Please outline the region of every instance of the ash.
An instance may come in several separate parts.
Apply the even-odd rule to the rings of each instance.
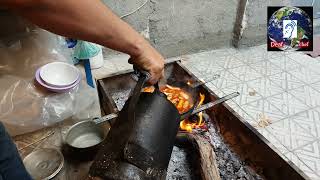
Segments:
[[[195,179],[192,168],[190,165],[190,163],[188,160],[188,154],[191,152],[188,152],[188,150],[184,148],[180,148],[176,146],[174,146],[171,156],[171,157],[167,171],[167,173],[166,180],[191,180]]]
[[[129,90],[123,90],[115,92],[112,94],[112,98],[116,104],[118,110],[120,111],[123,107],[126,101],[129,97],[130,95],[131,89],[127,89]]]
[[[207,123],[208,130],[200,133],[204,135],[205,138],[209,140],[214,149],[216,156],[218,167],[220,174],[222,180],[258,180],[263,179],[255,172],[249,167],[235,154],[231,151],[229,146],[224,142],[223,138],[216,128],[211,122],[209,116],[205,114],[206,123]]]

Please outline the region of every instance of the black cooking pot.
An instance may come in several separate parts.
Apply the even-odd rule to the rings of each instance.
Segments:
[[[127,179],[129,177],[121,174],[131,174],[133,179],[164,179],[166,175],[166,170],[168,166],[170,159],[174,143],[179,127],[180,121],[190,115],[195,113],[193,108],[181,115],[173,104],[169,101],[164,93],[160,92],[158,84],[155,85],[155,90],[153,93],[141,92],[141,91],[149,77],[149,73],[135,71],[138,76],[138,81],[131,96],[125,104],[104,142],[101,144],[101,148],[90,170],[91,176],[98,176],[107,179]],[[118,164],[127,164],[119,169],[127,173],[121,173],[114,168],[122,165]]]
[[[195,112],[197,92],[192,88],[183,84],[174,84],[188,92],[192,98],[194,106],[188,111],[180,115],[176,107],[168,100],[166,95],[160,91],[158,83],[155,85],[155,89],[153,93],[140,92],[149,76],[148,73],[136,71],[135,74],[139,74],[139,80],[135,88],[131,97],[124,107],[124,111],[128,110],[128,115],[129,119],[132,123],[130,134],[124,148],[124,158],[129,162],[155,177],[163,177],[164,172],[164,176],[169,163],[176,135],[179,129],[180,121],[188,117]]]
[[[169,162],[174,143],[175,137],[178,131],[180,120],[180,114],[174,105],[167,99],[166,95],[160,92],[158,84],[155,85],[155,89],[153,93],[146,93],[141,91],[145,83],[149,77],[148,73],[135,71],[139,78],[137,85],[136,85],[131,97],[124,107],[125,110],[128,109],[128,116],[132,122],[131,131],[124,149],[124,159],[138,167],[153,176],[161,176],[165,172]]]
[[[175,139],[179,127],[180,115],[176,108],[159,89],[158,85],[155,85],[155,91],[152,93],[141,92],[141,91],[149,77],[148,73],[144,72],[140,72],[138,78],[139,79],[135,87],[131,96],[125,104],[109,133],[96,157],[96,160],[93,164],[90,171],[91,176],[99,176],[105,179],[127,179],[123,177],[111,167],[121,162],[125,162],[135,166],[146,174],[141,178],[141,171],[137,172],[134,171],[130,173],[137,175],[142,179],[149,177],[152,179],[161,179],[165,178],[167,166],[169,162]]]

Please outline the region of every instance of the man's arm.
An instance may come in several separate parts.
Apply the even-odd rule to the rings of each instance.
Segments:
[[[11,10],[24,17],[40,27],[57,34],[67,37],[84,40],[97,43],[112,49],[126,53],[131,55],[130,62],[150,72],[152,76],[151,83],[155,83],[163,74],[164,60],[162,56],[138,33],[125,22],[118,17],[107,7],[99,0],[3,0],[0,4],[5,6]]]

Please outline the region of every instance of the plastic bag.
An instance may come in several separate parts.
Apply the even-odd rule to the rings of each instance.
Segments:
[[[97,99],[96,89],[91,88],[86,84],[84,75],[79,86],[70,92],[61,94],[56,93],[52,93],[39,86],[34,80],[34,76],[37,69],[43,65],[55,61],[62,61],[72,63],[72,58],[70,52],[66,46],[64,39],[58,36],[41,29],[33,29],[27,32],[4,38],[0,38],[0,120],[6,127],[9,133],[13,136],[37,130],[44,127],[49,126],[80,113],[89,108]],[[85,115],[89,118],[90,114]]]

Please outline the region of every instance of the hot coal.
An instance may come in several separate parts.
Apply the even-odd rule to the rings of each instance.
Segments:
[[[166,180],[192,180],[197,179],[195,174],[194,173],[193,174],[194,170],[192,166],[192,162],[190,162],[190,160],[193,152],[190,149],[182,148],[175,146],[174,147],[171,156],[171,157],[167,171],[167,173]]]
[[[206,131],[202,131],[201,134],[208,139],[213,147],[214,150],[216,155],[217,163],[220,175],[222,180],[242,179],[243,180],[258,180],[263,179],[248,166],[245,162],[241,160],[239,156],[231,151],[230,147],[226,144],[221,135],[214,124],[211,123],[210,118],[209,116],[205,114],[204,116],[207,122],[206,122],[208,130]]]

